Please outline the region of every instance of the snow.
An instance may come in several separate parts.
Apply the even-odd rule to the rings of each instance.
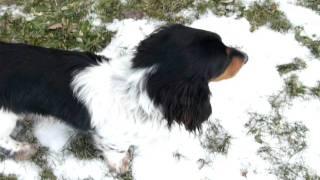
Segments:
[[[4,15],[4,13],[9,11],[10,13],[11,11],[12,15],[17,15],[15,16],[19,15],[18,16],[24,15],[26,14],[22,13],[22,8],[15,5],[10,5],[12,6],[1,6],[0,9],[0,16]]]
[[[59,153],[57,154],[50,154],[48,161],[50,166],[55,167],[53,170],[54,174],[56,175],[58,179],[71,179],[69,180],[78,179],[82,179],[91,178],[95,180],[112,180],[114,179],[110,176],[106,176],[107,168],[104,162],[100,160],[80,160],[76,158],[71,155],[67,155],[63,156],[63,154]]]
[[[6,160],[0,163],[0,173],[4,174],[5,175],[9,175],[13,174],[17,176],[19,179],[28,180],[35,180],[39,179],[39,175],[38,175],[40,171],[38,167],[34,164],[27,162],[18,162],[11,160]]]
[[[319,125],[320,109],[320,104],[318,99],[314,99],[307,101],[303,101],[300,99],[295,102],[294,102],[292,107],[285,109],[284,113],[289,120],[294,121],[303,121],[304,124],[308,127],[309,131],[307,134],[308,143],[308,147],[304,153],[303,154],[304,157],[310,167],[318,173],[316,174],[320,174],[320,168],[319,164],[320,160],[320,144],[318,143],[320,135]]]
[[[296,5],[297,4],[297,0],[274,0],[279,6],[280,9],[294,26],[300,26],[304,28],[305,32],[309,37],[313,37],[315,35],[314,39],[319,38],[320,26],[315,25],[320,23],[320,16],[314,11],[305,7]],[[247,6],[248,6],[255,2],[259,2],[259,0],[243,0],[242,2]]]
[[[25,14],[22,9],[22,7],[14,5],[6,6],[4,6],[0,4],[0,16],[2,16],[7,12],[11,14],[16,17],[25,17],[27,21],[28,20],[32,20],[34,17],[34,16],[29,14]]]
[[[314,38],[320,38],[319,31],[320,33],[320,26],[315,25],[320,23],[320,17],[315,11],[311,11],[313,10],[301,6],[297,6],[293,4],[284,3],[283,1],[279,1],[280,3],[280,10],[282,10],[285,14],[289,20],[295,26],[300,26],[304,28],[306,34],[310,37],[317,36]]]
[[[283,87],[284,81],[277,71],[276,66],[281,64],[290,63],[296,57],[302,58],[307,64],[307,68],[297,73],[301,81],[308,86],[314,86],[319,79],[320,60],[315,58],[308,49],[296,41],[294,37],[294,32],[285,33],[278,33],[266,27],[262,27],[250,33],[250,26],[247,20],[243,18],[239,19],[232,17],[218,17],[209,12],[190,24],[190,26],[215,32],[219,34],[225,44],[241,49],[249,55],[249,61],[236,77],[230,80],[210,84],[212,95],[213,117],[219,120],[224,129],[232,136],[230,148],[227,155],[216,154],[213,158],[213,167],[209,173],[211,179],[246,179],[253,180],[257,179],[266,180],[278,179],[275,175],[270,174],[271,165],[257,155],[257,150],[260,146],[253,137],[247,134],[247,130],[244,126],[249,119],[249,112],[267,114],[271,109],[268,99],[271,95],[278,93]],[[49,147],[50,153],[48,161],[54,170],[54,174],[61,179],[83,179],[89,177],[96,179],[113,179],[105,175],[107,171],[106,165],[100,160],[79,160],[71,155],[65,155],[60,152],[73,132],[70,128],[60,123],[54,123],[49,120],[36,125],[35,134],[43,146]],[[320,176],[320,145],[319,141],[320,133],[319,119],[320,115],[320,100],[315,98],[303,99],[299,98],[293,101],[291,106],[285,108],[282,113],[289,122],[302,121],[309,130],[307,134],[307,149],[303,151],[301,156],[309,167]],[[122,21],[116,20],[107,26],[108,30],[118,31],[111,43],[101,53],[111,58],[118,59],[134,49],[140,41],[163,23],[158,21],[150,20],[139,20],[127,19]],[[295,5],[295,1],[278,1],[281,9],[295,26],[303,26],[306,34],[310,37],[314,34],[320,38],[320,16],[306,8]],[[17,173],[20,179],[39,179],[38,173],[39,169],[35,164],[27,162],[17,162],[6,160],[0,164],[0,173],[8,174]],[[240,172],[244,171],[248,172],[245,178]],[[248,4],[254,2],[251,0],[245,0]],[[2,13],[4,8],[0,8],[0,16]]]
[[[63,150],[64,147],[67,143],[70,137],[74,134],[74,130],[72,129],[68,126],[56,120],[52,119],[41,119],[36,124],[34,128],[34,133],[38,140],[43,146],[48,147],[51,151],[55,152],[59,152]],[[51,133],[46,133],[49,132]]]

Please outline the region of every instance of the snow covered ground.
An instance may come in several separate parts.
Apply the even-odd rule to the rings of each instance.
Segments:
[[[213,179],[248,179],[252,180],[273,179],[278,179],[273,170],[275,165],[258,155],[257,151],[261,148],[262,144],[258,143],[252,135],[248,134],[248,128],[244,127],[249,120],[252,113],[264,114],[268,115],[273,110],[269,102],[271,96],[276,95],[284,88],[285,83],[284,78],[277,71],[277,65],[289,63],[296,57],[303,59],[307,64],[307,68],[301,71],[295,72],[303,83],[307,86],[315,86],[320,79],[320,59],[316,59],[307,48],[296,41],[294,32],[282,33],[276,32],[266,27],[262,27],[251,33],[249,22],[243,18],[237,19],[233,17],[218,17],[209,12],[192,22],[190,26],[215,32],[220,34],[225,44],[240,48],[249,55],[249,61],[236,77],[230,80],[210,84],[212,95],[213,118],[218,119],[223,128],[232,136],[230,148],[227,155],[213,154]],[[64,155],[61,151],[68,139],[74,132],[64,125],[51,122],[43,122],[35,126],[35,134],[42,145],[49,147],[48,162],[58,179],[82,179],[90,177],[94,179],[113,179],[107,175],[107,168],[101,160],[78,160],[72,154]],[[320,133],[320,99],[311,96],[307,98],[294,98],[289,105],[282,106],[281,112],[284,121],[290,123],[301,122],[308,128],[306,141],[308,146],[305,150],[287,158],[286,163],[302,162],[311,174],[320,175],[320,145],[319,141]],[[118,31],[110,44],[101,54],[116,59],[131,50],[145,37],[163,23],[148,19],[140,20],[127,19],[122,21],[115,20],[112,24],[108,24],[107,28]],[[281,9],[287,16],[293,25],[303,26],[306,34],[315,38],[320,38],[320,16],[309,9],[295,5],[293,1],[279,1]],[[6,160],[0,163],[0,173],[18,175],[19,179],[39,179],[39,168],[31,162],[17,162],[10,160]],[[269,134],[264,134],[264,140],[274,149],[287,146],[275,141],[276,138]],[[295,179],[303,179],[303,175],[296,171]],[[48,143],[47,138],[54,140]],[[246,4],[252,2],[247,0]]]

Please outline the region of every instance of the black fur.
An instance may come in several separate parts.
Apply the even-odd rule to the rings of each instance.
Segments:
[[[93,54],[58,50],[38,47],[21,44],[10,44],[0,42],[0,107],[11,111],[18,114],[33,113],[44,115],[49,115],[54,116],[81,130],[86,130],[90,129],[90,116],[86,108],[73,94],[70,84],[72,80],[72,74],[88,66],[99,63],[103,58]]]
[[[209,100],[210,96],[208,81],[223,73],[226,68],[231,62],[231,58],[227,56],[226,47],[222,42],[220,36],[214,33],[202,30],[186,27],[182,25],[173,25],[160,28],[140,43],[133,61],[133,69],[155,67],[155,70],[146,77],[146,91],[157,107],[161,109],[170,128],[173,122],[183,124],[189,132],[200,129],[202,122],[208,119],[212,111]],[[90,130],[90,115],[86,108],[74,95],[70,85],[74,74],[91,65],[96,65],[101,61],[108,60],[102,57],[89,53],[65,51],[38,47],[20,44],[10,44],[0,42],[0,108],[4,108],[19,114],[33,113],[54,116],[81,130]]]
[[[144,68],[156,66],[156,69],[147,78],[146,86],[148,94],[157,106],[160,107],[170,127],[174,121],[179,124],[183,124],[187,130],[192,131],[200,129],[202,122],[208,119],[212,111],[211,106],[209,101],[210,95],[208,84],[210,80],[222,74],[231,61],[227,56],[226,47],[222,42],[220,36],[214,33],[202,30],[186,27],[182,25],[171,25],[160,29],[141,42],[137,50],[133,63],[133,68]]]

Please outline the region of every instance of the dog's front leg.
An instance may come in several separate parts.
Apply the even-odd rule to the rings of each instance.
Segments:
[[[130,146],[125,150],[117,149],[111,145],[105,142],[103,137],[96,135],[94,135],[94,140],[97,148],[101,150],[102,152],[103,157],[106,162],[109,169],[110,173],[117,175],[122,175],[128,172],[130,168],[134,155],[134,146]]]

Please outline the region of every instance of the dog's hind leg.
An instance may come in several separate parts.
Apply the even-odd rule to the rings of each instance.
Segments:
[[[19,117],[15,114],[9,111],[2,109],[0,109],[0,124],[1,122],[0,129],[0,154],[6,157],[7,158],[12,158],[16,160],[23,160],[30,159],[37,151],[37,146],[26,143],[19,142],[12,139],[10,135],[16,125],[16,123]]]

